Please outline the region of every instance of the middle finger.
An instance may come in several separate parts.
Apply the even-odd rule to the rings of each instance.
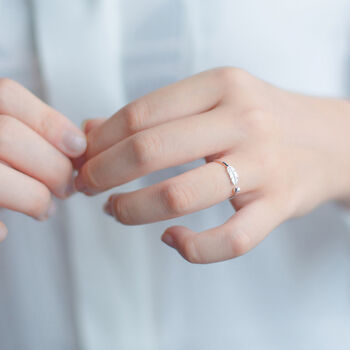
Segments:
[[[76,186],[78,190],[90,194],[97,193],[125,183],[155,171],[192,161],[210,155],[215,154],[231,147],[239,136],[239,130],[231,128],[228,120],[229,114],[228,107],[220,106],[214,110],[201,114],[169,122],[141,132],[131,136],[86,162],[82,168],[76,180]]]

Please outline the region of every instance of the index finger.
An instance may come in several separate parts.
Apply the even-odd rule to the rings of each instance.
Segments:
[[[215,70],[206,71],[157,90],[146,95],[132,102],[124,107],[99,127],[89,132],[88,137],[88,147],[85,157],[88,159],[105,150],[127,137],[138,132],[175,119],[205,112],[214,107],[219,101],[223,94],[222,84],[219,84],[221,69],[213,69]]]
[[[0,114],[8,115],[21,121],[39,134],[54,146],[65,154],[70,157],[76,157],[84,153],[86,146],[86,139],[84,133],[78,128],[67,118],[52,108],[47,105],[21,85],[9,79],[4,78],[0,80]]]

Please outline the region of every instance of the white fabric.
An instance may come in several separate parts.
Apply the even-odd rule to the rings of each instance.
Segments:
[[[233,213],[228,202],[182,218],[154,224],[132,227],[118,224],[102,213],[101,207],[108,193],[92,198],[77,195],[64,202],[58,202],[58,215],[48,222],[39,223],[20,214],[2,211],[1,218],[9,228],[10,234],[0,248],[0,349],[10,349],[129,349],[155,350],[192,349],[350,349],[349,264],[350,243],[349,228],[343,219],[346,215],[334,205],[327,204],[305,217],[283,224],[252,252],[236,260],[205,266],[191,265],[159,240],[160,234],[171,224],[183,224],[199,231],[221,223]],[[199,71],[221,65],[237,66],[281,87],[306,93],[340,97],[349,95],[350,2],[343,0],[263,0],[232,1],[228,0],[147,0],[76,0],[72,1],[22,0],[0,0],[0,75],[16,79],[68,116],[78,125],[86,118],[111,115],[128,101],[152,90]],[[145,186],[182,172],[203,162],[199,161],[158,172],[117,188],[125,191]]]

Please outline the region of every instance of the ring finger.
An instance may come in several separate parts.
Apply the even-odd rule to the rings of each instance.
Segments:
[[[119,221],[125,224],[141,224],[159,221],[181,216],[207,208],[231,197],[234,187],[230,180],[229,176],[225,167],[215,162],[210,162],[177,176],[154,185],[135,191],[111,196],[104,209]],[[241,197],[256,188],[258,184],[258,179],[252,175],[254,171],[253,159],[245,156],[241,153],[237,153],[228,157],[224,157],[220,159],[235,167],[240,177],[238,186],[241,188],[240,194],[235,195]]]

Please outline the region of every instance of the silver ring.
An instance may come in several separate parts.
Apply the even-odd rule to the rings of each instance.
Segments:
[[[215,162],[224,166],[225,166],[227,172],[231,182],[232,183],[234,187],[232,191],[232,196],[228,199],[231,199],[237,194],[240,192],[240,187],[238,187],[238,182],[239,176],[237,172],[234,167],[223,161],[216,160],[212,161]]]

